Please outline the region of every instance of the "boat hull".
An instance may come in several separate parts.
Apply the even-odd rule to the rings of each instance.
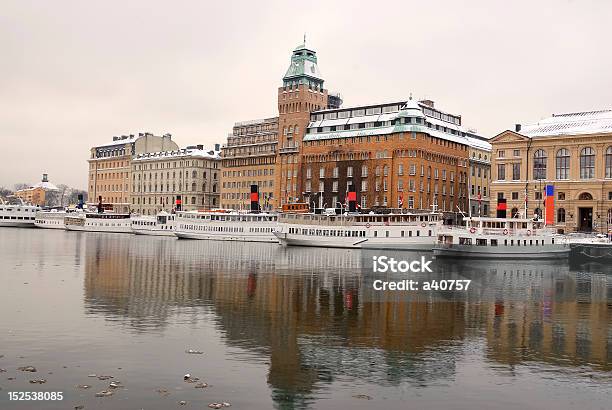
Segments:
[[[91,232],[114,233],[124,233],[133,234],[132,230],[130,226],[117,226],[113,227],[93,226],[85,226],[67,225],[66,230],[72,231],[87,232]]]
[[[175,237],[175,232],[172,230],[167,230],[153,229],[149,230],[143,229],[136,229],[132,226],[132,230],[134,234],[139,235],[158,236]]]
[[[519,259],[556,259],[569,257],[570,251],[570,247],[561,245],[555,246],[539,246],[532,249],[526,248],[513,248],[505,249],[501,247],[492,251],[490,248],[478,246],[466,246],[456,245],[452,247],[434,247],[433,252],[434,256],[439,257],[471,258],[480,259],[510,259],[514,260]]]
[[[0,221],[0,227],[5,227],[26,228],[34,228],[35,226],[34,221],[12,221],[14,222],[8,221]]]
[[[247,235],[233,235],[229,233],[214,234],[209,232],[202,233],[183,231],[178,231],[174,234],[180,239],[210,240],[215,241],[228,241],[249,242],[272,243],[278,243],[278,240],[272,233]]]
[[[423,251],[431,251],[435,243],[435,237],[431,237],[393,238],[387,238],[337,237],[333,238],[329,237],[319,237],[313,238],[300,235],[295,235],[279,232],[274,233],[282,246],[288,246],[318,247],[333,248],[360,249],[410,250]]]

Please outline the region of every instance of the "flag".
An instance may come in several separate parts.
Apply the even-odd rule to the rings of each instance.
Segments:
[[[400,193],[398,202],[399,204],[399,208],[403,208],[403,193]]]
[[[554,225],[554,185],[546,185],[544,195],[544,203],[546,215],[545,218],[545,225]]]

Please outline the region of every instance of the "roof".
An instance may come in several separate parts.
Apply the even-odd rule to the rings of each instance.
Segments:
[[[593,111],[559,114],[554,114],[550,117],[546,118],[535,123],[521,126],[519,133],[529,137],[542,136],[577,135],[583,134],[612,133],[612,110],[600,110],[598,111]]]
[[[302,77],[308,77],[320,80],[323,80],[317,64],[317,59],[315,51],[308,48],[303,44],[296,48],[293,52],[290,65],[283,77],[285,80]]]
[[[146,153],[139,154],[132,160],[135,161],[166,159],[189,157],[197,157],[207,159],[219,160],[221,159],[220,155],[221,151],[199,149],[197,148],[184,148],[179,150],[173,151],[164,151],[160,152]]]
[[[380,135],[404,132],[419,132],[428,134],[435,137],[485,150],[491,150],[491,145],[486,141],[471,136],[457,123],[447,121],[425,114],[433,112],[430,106],[410,99],[396,105],[400,108],[390,112],[383,112],[376,114],[352,115],[346,118],[326,119],[311,121],[308,126],[308,132],[304,138],[305,141]],[[366,124],[365,128],[337,130],[338,126],[349,125],[352,124]],[[357,109],[353,107],[335,111],[352,111]],[[449,117],[460,118],[457,116],[449,115]],[[330,127],[337,127],[333,132]],[[440,111],[436,110],[439,114],[445,114]],[[382,104],[386,107],[390,105]],[[311,113],[320,114],[321,112]]]
[[[34,185],[32,188],[41,188],[47,191],[58,190],[57,186],[47,181],[42,181],[44,182],[40,182]]]

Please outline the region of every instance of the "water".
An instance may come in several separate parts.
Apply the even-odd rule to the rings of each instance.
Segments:
[[[170,409],[185,399],[187,408],[205,408],[212,402],[230,402],[235,409],[336,409],[340,408],[497,409],[612,409],[612,267],[596,264],[570,266],[559,262],[503,262],[435,261],[434,277],[473,280],[468,292],[381,293],[372,291],[371,255],[351,250],[284,248],[275,245],[181,241],[169,238],[4,228],[0,230],[0,369],[0,409],[71,409],[80,404],[87,409]],[[63,391],[64,401],[36,403],[8,401],[8,391]],[[110,375],[124,385],[110,397],[98,398],[94,395],[109,384],[89,375]],[[211,385],[201,390],[182,380],[186,372]],[[17,366],[35,365],[37,373],[18,372]],[[46,378],[46,384],[29,384],[35,378]],[[202,350],[202,355],[184,353],[188,349]],[[80,384],[92,385],[89,390],[75,387]]]

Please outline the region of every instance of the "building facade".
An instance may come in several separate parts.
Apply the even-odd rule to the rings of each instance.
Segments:
[[[276,160],[276,179],[274,191],[277,206],[282,206],[283,204],[303,200],[302,155],[303,146],[302,142],[309,124],[311,112],[328,108],[328,92],[324,87],[324,82],[318,67],[316,52],[308,48],[304,44],[297,47],[293,52],[290,65],[283,78],[283,86],[278,88],[278,110],[279,114],[278,133],[278,152]],[[331,100],[334,106],[341,104],[339,95]]]
[[[608,232],[612,227],[612,110],[557,114],[533,124],[521,126],[517,125],[515,131],[506,130],[491,140],[493,150],[491,194],[494,202],[505,198],[509,216],[518,214],[545,217],[545,199],[544,186],[553,185],[553,219],[555,227],[561,232],[588,231]]]
[[[250,188],[251,184],[257,184],[259,188],[262,208],[267,210],[274,209],[276,203],[274,195],[275,173],[278,139],[278,117],[259,120],[247,121],[235,123],[232,134],[228,136],[227,142],[221,149],[222,162],[221,177],[221,207],[227,209],[250,210]]]
[[[433,208],[447,212],[468,211],[468,178],[470,145],[473,139],[461,128],[461,117],[443,112],[435,108],[432,101],[417,102],[409,100],[392,103],[339,109],[324,110],[311,113],[306,135],[303,139],[303,174],[304,199],[316,207],[342,207],[346,201],[346,195],[351,185],[355,188],[358,203],[362,209],[371,208],[397,208],[429,210]],[[484,149],[486,141],[479,145]]]
[[[490,192],[491,170],[491,156],[492,148],[489,142],[481,137],[476,136],[468,132],[468,138],[470,143],[469,150],[469,203],[468,208],[470,212],[471,216],[490,216]]]
[[[203,145],[198,145],[176,150],[137,154],[131,161],[131,208],[134,212],[145,215],[154,215],[162,210],[170,212],[177,209],[179,203],[181,210],[193,210],[202,209],[207,210],[220,207],[220,188],[221,158],[218,144],[214,150],[204,150]]]
[[[48,178],[48,174],[43,174],[40,182],[28,188],[17,190],[14,195],[22,200],[26,203],[41,206],[47,205],[48,199],[47,193],[51,191],[58,191],[58,188],[53,183],[49,182]]]
[[[170,133],[163,136],[155,136],[150,133],[141,133],[137,135],[114,136],[112,142],[92,147],[89,160],[88,187],[88,206],[97,206],[100,196],[103,203],[111,205],[116,212],[129,212],[131,203],[130,187],[131,183],[131,161],[133,156],[144,153],[172,150],[178,150],[178,145],[172,141]]]

